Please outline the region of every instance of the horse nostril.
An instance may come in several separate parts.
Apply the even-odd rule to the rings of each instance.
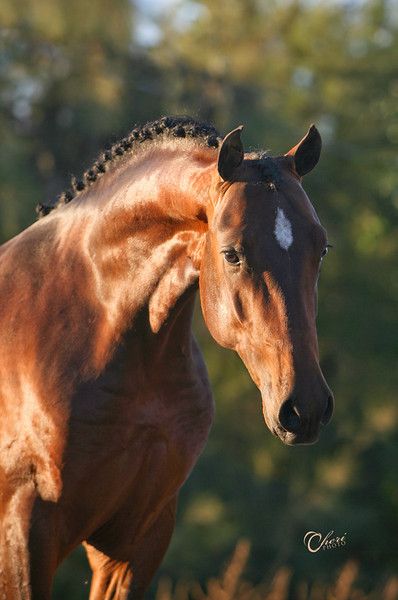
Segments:
[[[297,433],[301,426],[301,419],[297,409],[294,404],[294,397],[290,397],[283,403],[280,409],[279,414],[279,421],[282,427],[287,431],[293,433]]]
[[[334,406],[334,400],[332,395],[329,395],[326,406],[326,408],[321,419],[321,423],[322,425],[326,425],[330,420],[333,412]]]

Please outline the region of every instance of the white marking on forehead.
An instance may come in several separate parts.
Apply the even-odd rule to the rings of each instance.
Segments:
[[[277,208],[277,214],[275,224],[274,232],[276,239],[278,243],[282,249],[286,250],[290,247],[293,242],[293,237],[291,224],[285,215],[284,211],[280,208]]]

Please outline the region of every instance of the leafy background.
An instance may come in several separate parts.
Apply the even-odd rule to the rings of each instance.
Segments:
[[[255,583],[269,579],[282,564],[293,569],[293,581],[330,581],[349,558],[360,564],[358,579],[365,593],[398,571],[398,482],[397,329],[398,115],[398,6],[395,0],[334,1],[286,0],[164,0],[156,2],[117,0],[2,0],[0,7],[0,142],[0,237],[3,242],[33,222],[36,202],[53,200],[67,184],[71,173],[79,174],[104,147],[128,132],[135,125],[165,114],[189,114],[214,123],[224,133],[243,122],[246,148],[269,148],[274,154],[286,151],[300,139],[311,122],[317,122],[325,143],[320,165],[304,182],[334,245],[321,274],[318,324],[322,365],[337,399],[334,418],[316,446],[288,448],[272,437],[263,424],[259,394],[236,356],[217,347],[207,334],[198,310],[195,328],[205,354],[216,399],[217,415],[207,448],[181,494],[176,532],[159,574],[175,580],[204,580],[218,573],[240,538],[249,538],[253,546],[245,575]],[[53,598],[87,598],[89,573],[83,552],[78,549],[59,569]],[[307,529],[348,534],[345,548],[310,555],[301,541]]]

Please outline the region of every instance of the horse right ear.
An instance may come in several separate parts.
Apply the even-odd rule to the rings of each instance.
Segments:
[[[243,126],[239,126],[225,136],[220,148],[218,158],[218,170],[219,174],[224,181],[229,181],[232,179],[234,171],[239,167],[243,160],[244,156],[244,150],[240,136]]]

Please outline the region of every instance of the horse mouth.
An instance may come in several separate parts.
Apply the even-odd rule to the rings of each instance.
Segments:
[[[318,431],[311,435],[307,434],[298,434],[287,431],[278,425],[271,429],[272,433],[281,440],[284,444],[289,446],[304,445],[312,445],[316,443],[320,437]]]

